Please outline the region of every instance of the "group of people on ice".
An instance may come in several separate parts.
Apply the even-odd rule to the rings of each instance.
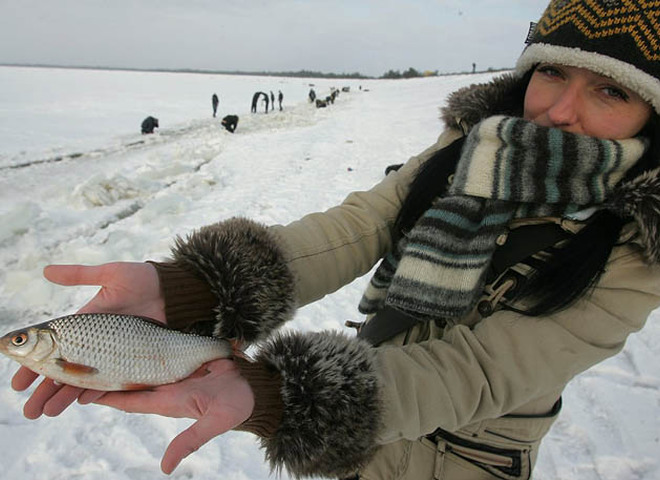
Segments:
[[[264,107],[264,114],[274,110],[276,98],[272,90],[268,93],[261,91],[255,92],[252,98],[251,109],[251,113],[257,113],[258,105],[261,97]],[[335,88],[331,88],[330,94],[323,99],[318,98],[313,86],[309,92],[308,96],[310,103],[314,103],[317,108],[324,108],[333,103],[341,90]],[[240,118],[236,114],[231,114],[223,117],[221,121],[222,126],[229,132],[234,133],[237,127]],[[141,126],[141,131],[144,135],[153,133],[155,128],[159,128],[158,119],[149,115],[143,122]],[[217,117],[220,100],[217,94],[213,93],[211,98],[213,118]],[[278,90],[277,100],[280,112],[283,110],[282,104],[284,96],[281,90]],[[344,87],[344,91],[348,91],[348,87]]]
[[[251,111],[253,113],[257,113],[258,102],[260,97],[262,97],[265,110],[265,113],[268,113],[270,104],[270,111],[274,110],[275,106],[275,96],[272,90],[270,92],[270,96],[266,93],[262,91],[255,92],[252,98]],[[279,104],[279,110],[282,111],[283,94],[281,90],[279,90],[277,99]]]
[[[237,127],[239,121],[239,117],[235,114],[225,115],[221,121],[221,125],[228,131],[231,133],[234,133]],[[219,104],[219,98],[216,93],[213,93],[212,98],[213,117],[216,117]]]
[[[308,96],[310,103],[315,103],[317,108],[325,108],[330,104],[334,104],[335,99],[339,94],[339,90],[334,87],[331,88],[331,93],[323,99],[318,98],[315,91],[313,87],[309,90]],[[342,91],[349,91],[349,87],[344,87]]]

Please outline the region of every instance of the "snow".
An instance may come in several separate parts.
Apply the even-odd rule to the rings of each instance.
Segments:
[[[397,81],[375,80],[367,81],[0,67],[0,326],[6,331],[72,312],[94,294],[95,287],[68,288],[47,284],[40,272],[47,263],[98,263],[117,260],[136,261],[165,258],[175,235],[239,214],[266,223],[287,223],[309,212],[326,209],[341,201],[351,190],[366,189],[381,179],[386,165],[402,162],[432,144],[442,129],[437,113],[447,94],[462,86],[490,79],[493,73]],[[655,312],[642,332],[632,335],[622,353],[577,377],[565,391],[563,412],[544,443],[535,474],[537,480],[648,480],[660,478],[660,325]],[[0,363],[0,463],[11,480],[46,479],[163,479],[158,465],[168,441],[191,422],[154,416],[130,415],[98,406],[72,406],[62,416],[28,421],[20,413],[28,394],[13,392],[8,385],[17,365],[3,356]],[[254,438],[248,433],[231,432],[211,442],[184,461],[171,478],[260,480],[272,477]],[[346,319],[360,320],[356,307],[368,276],[299,311],[289,328],[308,330],[342,329]],[[284,111],[248,113],[254,91],[284,92]],[[327,109],[316,109],[305,100],[311,83],[319,95],[327,95],[332,87],[351,86]],[[140,122],[150,114],[160,119],[161,128],[147,137],[139,133]],[[220,128],[219,118],[233,112],[241,117],[235,135]],[[211,117],[211,93],[220,95],[218,120]]]

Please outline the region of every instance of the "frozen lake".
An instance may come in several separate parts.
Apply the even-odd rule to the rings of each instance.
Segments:
[[[332,207],[353,190],[366,189],[382,179],[386,165],[402,162],[431,145],[442,130],[437,111],[450,91],[492,78],[487,74],[392,81],[349,81],[265,77],[0,67],[0,325],[5,331],[72,312],[94,294],[95,288],[68,288],[49,285],[40,275],[47,263],[99,263],[117,260],[140,261],[166,257],[175,235],[239,214],[268,224],[287,223],[307,213]],[[655,312],[643,331],[631,337],[622,353],[575,378],[564,394],[564,411],[544,443],[535,476],[536,480],[657,480],[660,476],[660,323]],[[97,406],[74,406],[58,417],[27,421],[20,413],[27,394],[13,392],[8,385],[17,365],[3,356],[0,360],[0,461],[11,480],[147,480],[163,478],[158,465],[168,441],[190,421],[126,414]],[[271,478],[253,435],[233,431],[209,443],[182,463],[171,478],[261,480]],[[368,276],[299,311],[289,327],[307,330],[342,329],[346,319],[360,320],[356,307]],[[284,93],[284,111],[249,114],[252,93],[259,90]],[[306,101],[310,82],[321,96],[334,87],[351,86],[330,108],[316,109]],[[225,131],[211,115],[211,94],[220,96],[219,118],[231,112],[241,116],[236,134]],[[148,114],[158,117],[162,127],[153,135],[140,135],[140,123]]]

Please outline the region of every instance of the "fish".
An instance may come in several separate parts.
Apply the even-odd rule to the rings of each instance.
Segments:
[[[0,352],[33,371],[59,382],[83,388],[105,391],[136,390],[176,382],[190,375],[207,362],[220,358],[230,358],[233,354],[232,344],[228,340],[178,331],[168,328],[149,318],[130,315],[101,313],[67,315],[10,332],[0,338]]]

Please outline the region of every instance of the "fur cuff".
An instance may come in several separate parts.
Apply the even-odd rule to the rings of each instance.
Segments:
[[[633,218],[639,229],[641,243],[644,249],[644,256],[649,264],[660,264],[660,169],[653,169],[619,186],[613,193],[607,205],[610,209],[623,218]]]
[[[292,333],[280,334],[265,345],[257,359],[271,365],[281,374],[283,411],[281,423],[273,437],[260,439],[272,468],[279,472],[284,468],[295,477],[318,475],[339,478],[352,475],[370,459],[376,448],[375,440],[381,420],[381,409],[375,365],[375,350],[364,341],[350,338],[336,332]]]
[[[294,278],[288,266],[277,238],[264,226],[243,218],[235,218],[202,228],[183,239],[178,238],[172,251],[176,263],[206,281],[217,300],[217,305],[214,309],[216,321],[212,334],[216,336],[235,339],[250,343],[266,338],[270,333],[292,318],[295,311]]]

